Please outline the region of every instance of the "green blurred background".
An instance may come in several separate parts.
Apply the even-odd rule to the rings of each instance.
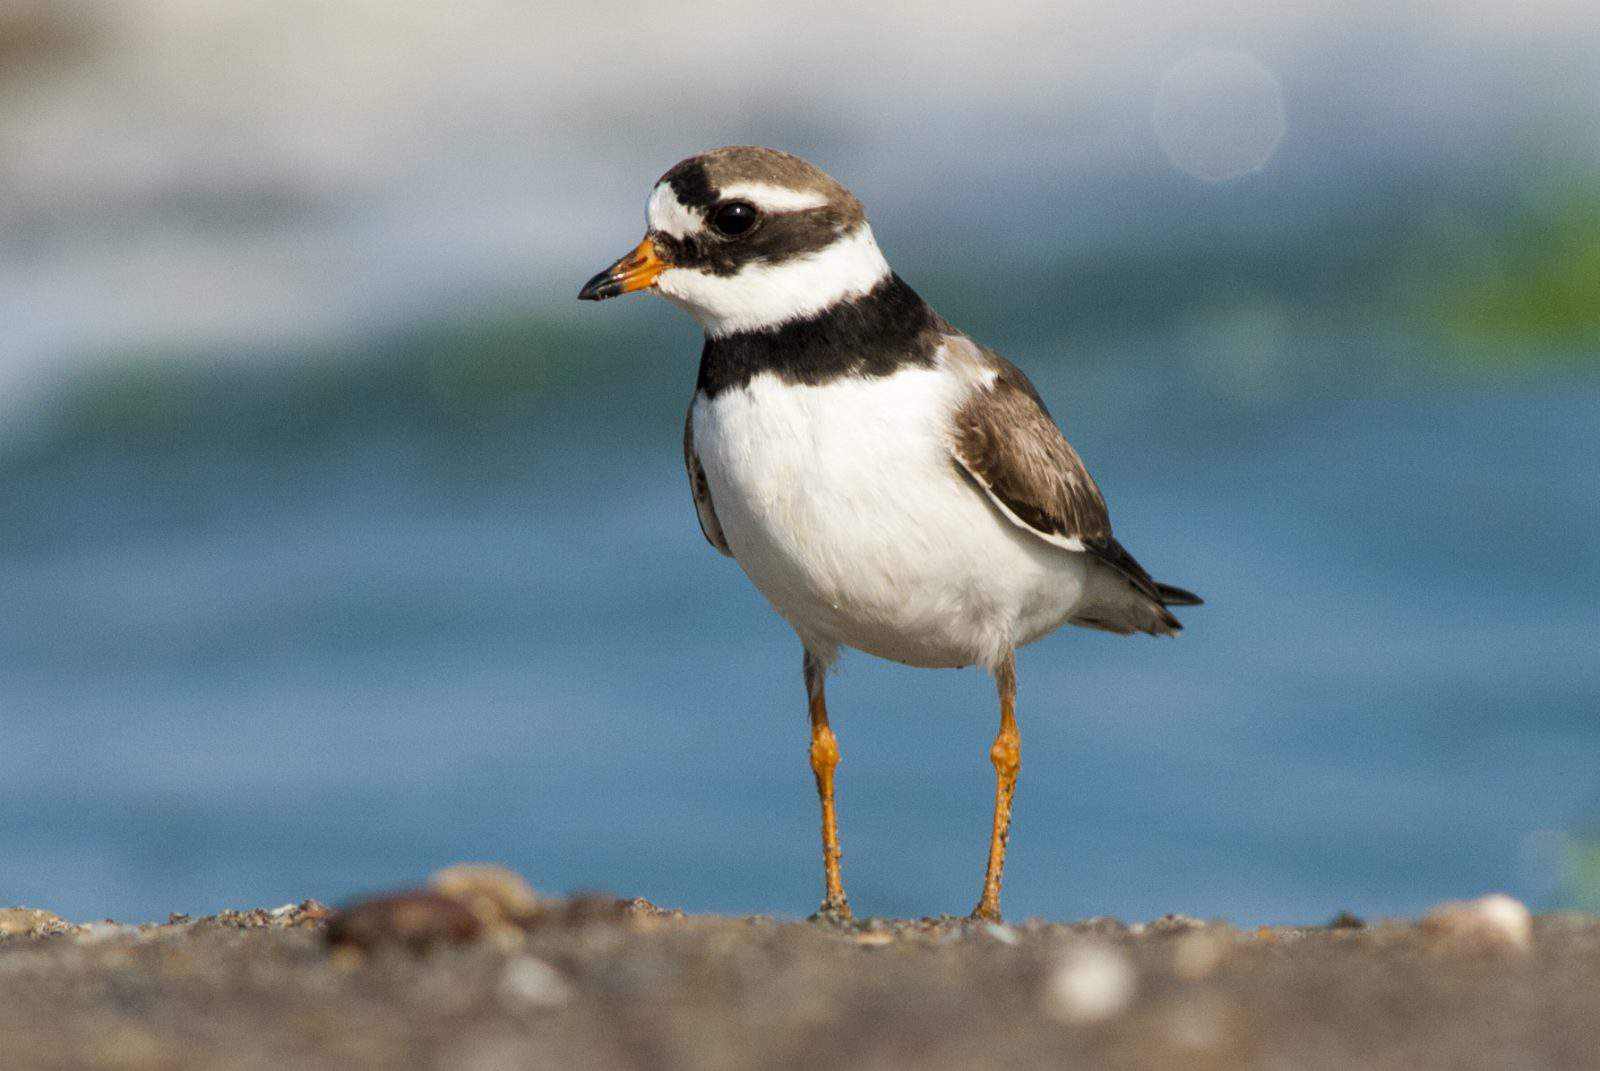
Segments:
[[[702,545],[677,456],[699,339],[681,315],[650,298],[578,307],[577,285],[638,240],[648,187],[675,160],[718,143],[760,142],[808,156],[859,194],[895,267],[948,318],[1027,368],[1104,486],[1120,536],[1156,574],[1208,596],[1176,644],[1061,633],[1023,654],[1025,760],[1007,899],[1012,914],[1223,914],[1240,921],[1317,921],[1343,908],[1382,915],[1497,887],[1548,906],[1600,906],[1600,609],[1600,63],[1600,11],[1585,0],[1430,4],[810,5],[786,11],[729,4],[566,6],[515,1],[207,4],[201,0],[10,0],[0,10],[0,876],[0,901],[135,919],[383,887],[465,856],[507,861],[545,888],[599,886],[691,909],[802,914],[821,891],[796,644],[735,569]],[[921,914],[970,908],[986,837],[992,698],[979,674],[915,672],[855,656],[834,685],[847,882],[861,911]]]

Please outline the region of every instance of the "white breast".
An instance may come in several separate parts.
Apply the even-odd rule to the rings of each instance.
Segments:
[[[846,377],[821,386],[794,385],[765,373],[746,386],[696,398],[693,411],[695,445],[726,540],[749,577],[816,655],[830,659],[840,644],[919,666],[997,665],[1010,648],[1033,640],[1061,624],[1082,594],[1085,571],[1083,556],[1056,548],[1004,520],[952,462],[946,437],[950,414],[967,389],[958,373],[947,367],[904,369],[886,377]]]

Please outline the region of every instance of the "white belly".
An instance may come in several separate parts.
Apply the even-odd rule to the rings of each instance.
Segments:
[[[692,417],[696,452],[706,475],[713,506],[731,551],[753,582],[816,655],[829,660],[841,645],[917,666],[997,665],[1011,648],[1031,641],[1062,624],[1082,595],[1086,571],[1083,556],[1050,545],[1004,520],[952,462],[944,430],[962,385],[948,370],[917,368],[878,378],[851,377],[813,388],[788,384],[769,374],[712,398],[696,397]]]

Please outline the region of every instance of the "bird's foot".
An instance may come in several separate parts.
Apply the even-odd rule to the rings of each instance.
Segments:
[[[842,897],[825,899],[816,912],[809,917],[809,921],[827,923],[835,925],[845,925],[851,922],[853,918],[853,914],[847,899]]]

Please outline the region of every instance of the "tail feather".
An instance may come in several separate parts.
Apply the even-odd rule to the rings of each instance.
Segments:
[[[1085,547],[1105,569],[1098,572],[1092,569],[1090,589],[1071,621],[1075,624],[1123,634],[1145,632],[1154,635],[1175,635],[1182,631],[1182,624],[1168,611],[1167,606],[1193,606],[1202,604],[1200,597],[1184,589],[1156,582],[1149,574],[1115,538],[1108,538],[1103,542]]]
[[[1204,605],[1204,600],[1196,594],[1175,586],[1155,581],[1155,587],[1163,606],[1195,606]]]

